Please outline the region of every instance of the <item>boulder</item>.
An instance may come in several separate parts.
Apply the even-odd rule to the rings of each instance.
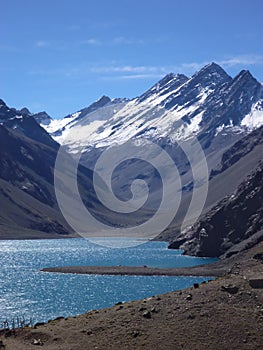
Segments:
[[[145,318],[150,319],[151,318],[151,314],[150,311],[147,311],[143,312],[142,316]]]
[[[225,291],[231,294],[236,294],[238,292],[239,288],[237,286],[233,285],[229,285],[225,286],[221,286],[221,291]]]
[[[254,278],[249,279],[249,285],[253,288],[263,288],[263,275],[262,277]]]

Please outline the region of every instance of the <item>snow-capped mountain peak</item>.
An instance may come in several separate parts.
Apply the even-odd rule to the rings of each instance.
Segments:
[[[58,143],[64,144],[66,139],[69,140],[73,127],[75,128],[73,134],[78,134],[80,138],[83,133],[87,135],[96,130],[124,106],[128,103],[129,99],[123,98],[119,98],[111,99],[105,95],[93,103],[89,106],[82,109],[59,120],[52,120],[47,124],[41,123],[41,126],[47,130]]]
[[[114,143],[121,143],[128,139],[144,137],[158,140],[165,139],[171,143],[196,135],[207,149],[216,136],[231,132],[238,134],[263,124],[263,115],[262,111],[263,91],[262,85],[253,77],[249,71],[242,71],[233,79],[217,64],[213,62],[204,67],[189,78],[182,74],[169,73],[140,96],[132,100],[122,99],[111,99],[105,95],[88,107],[66,117],[60,121],[54,120],[48,125],[41,124],[59,143],[68,145],[70,151],[75,152],[79,149],[106,147]]]
[[[224,83],[227,81],[231,80],[231,77],[226,73],[222,67],[217,64],[213,62],[211,63],[210,63],[205,66],[200,70],[193,75],[192,79],[197,79],[202,81],[202,83],[206,83],[206,84],[211,81],[214,85],[222,83]]]
[[[144,101],[152,95],[155,94],[159,94],[160,96],[165,94],[176,89],[188,80],[189,78],[182,74],[179,74],[169,73],[152,87],[143,94],[138,98],[138,102],[142,102]]]

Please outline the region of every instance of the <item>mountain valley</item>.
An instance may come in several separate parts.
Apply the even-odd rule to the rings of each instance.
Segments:
[[[76,235],[63,217],[57,202],[54,186],[54,172],[58,150],[61,145],[67,154],[68,160],[80,157],[80,190],[82,199],[93,214],[105,223],[118,227],[127,227],[144,222],[152,216],[159,204],[162,190],[158,173],[153,169],[152,165],[135,158],[128,162],[122,162],[113,174],[109,174],[106,165],[104,171],[111,176],[112,187],[117,197],[124,201],[131,199],[130,185],[138,178],[146,181],[152,193],[151,201],[136,214],[126,215],[109,210],[97,199],[93,186],[93,177],[96,164],[100,156],[115,145],[122,145],[130,139],[142,145],[152,142],[169,154],[180,174],[181,188],[181,202],[174,218],[168,227],[159,235],[159,239],[168,240],[172,243],[170,247],[191,247],[185,250],[196,254],[223,255],[231,246],[227,244],[210,254],[207,250],[197,252],[194,238],[207,221],[212,220],[212,214],[218,207],[223,205],[226,211],[230,211],[226,198],[237,195],[237,201],[241,200],[247,182],[250,181],[249,190],[253,191],[254,177],[258,179],[254,186],[262,188],[260,170],[263,147],[262,143],[263,113],[263,86],[246,70],[241,71],[236,77],[232,78],[216,63],[211,63],[190,77],[180,74],[168,74],[142,95],[133,99],[114,99],[104,96],[92,104],[60,120],[52,119],[45,111],[33,115],[26,107],[19,111],[6,105],[4,101],[0,100],[0,157],[2,165],[0,176],[1,185],[0,190],[1,201],[0,238],[38,238]],[[195,190],[204,192],[207,186],[207,193],[201,219],[194,227],[185,218]],[[240,239],[230,240],[234,245],[247,238],[250,234],[241,234]],[[247,231],[254,235],[263,226],[260,220],[255,229]],[[207,169],[202,169],[198,157],[205,157]],[[157,162],[161,153],[153,153],[151,161]],[[174,186],[174,178],[170,176],[166,180],[169,186]],[[262,199],[262,194],[259,190],[257,202]],[[255,213],[251,212],[247,217],[248,222]],[[195,171],[199,174],[199,179],[194,178]],[[105,186],[102,178],[101,189]],[[185,237],[189,237],[189,246]],[[236,217],[241,214],[235,212]]]

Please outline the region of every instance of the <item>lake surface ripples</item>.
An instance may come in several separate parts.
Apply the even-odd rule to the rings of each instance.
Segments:
[[[153,267],[178,267],[193,266],[213,262],[214,259],[195,258],[181,255],[179,250],[168,250],[166,242],[149,242],[135,247],[119,249],[107,248],[94,244],[85,239],[46,240],[0,241],[0,325],[7,318],[10,322],[13,318],[24,317],[27,322],[32,317],[33,323],[46,321],[59,316],[71,316],[83,313],[89,310],[107,307],[121,301],[126,301],[140,299],[154,295],[188,287],[195,282],[200,282],[208,279],[207,277],[131,276],[76,275],[40,272],[40,269],[44,267],[90,265],[118,265],[141,266],[145,265]]]

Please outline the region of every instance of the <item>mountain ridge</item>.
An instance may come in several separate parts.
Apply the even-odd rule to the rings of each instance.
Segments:
[[[64,125],[62,129],[51,132],[55,139],[60,143],[69,145],[69,149],[75,150],[74,141],[81,141],[74,139],[72,129],[85,126],[86,138],[81,138],[82,145],[99,147],[116,142],[122,142],[127,138],[142,136],[156,139],[165,137],[171,141],[182,138],[187,138],[193,134],[198,136],[202,145],[209,145],[214,137],[223,129],[225,133],[231,128],[231,132],[244,133],[263,124],[263,89],[261,84],[253,77],[249,71],[242,70],[236,77],[232,78],[217,64],[213,62],[204,67],[190,78],[180,74],[169,73],[163,78],[140,96],[125,103],[114,113],[106,115],[103,123],[100,117],[100,107],[96,109],[98,118],[93,117],[92,123],[88,121],[89,108],[94,105],[81,109],[86,113],[86,126],[84,119],[79,125],[76,117],[71,123]],[[259,115],[257,125],[251,121],[256,113]],[[206,134],[210,132],[210,138],[198,134]],[[72,118],[73,114],[64,118]],[[203,125],[207,128],[202,130]]]

